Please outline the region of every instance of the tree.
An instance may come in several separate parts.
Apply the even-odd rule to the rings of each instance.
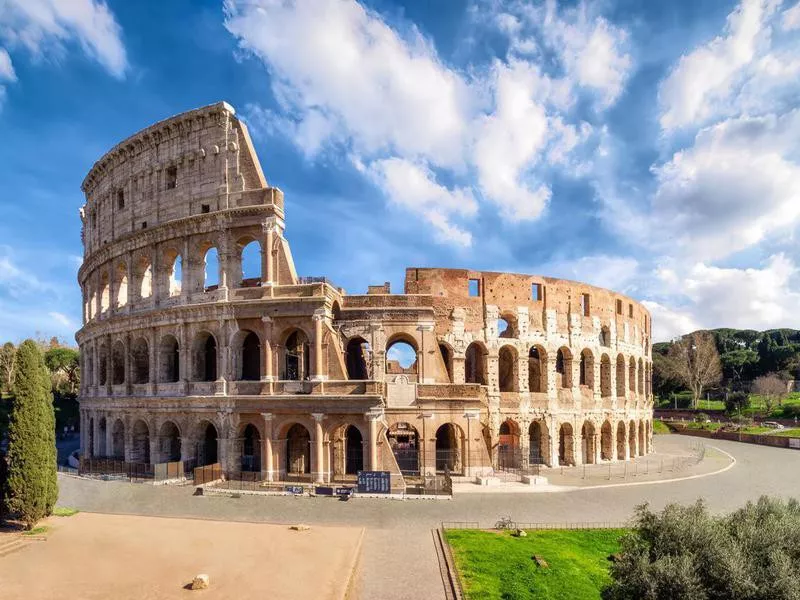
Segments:
[[[6,342],[0,349],[0,393],[10,391],[13,382],[14,366],[14,359],[16,350],[12,342]]]
[[[705,389],[720,382],[722,373],[720,359],[713,336],[706,332],[697,332],[684,336],[670,345],[667,355],[666,367],[672,376],[688,388],[692,393],[693,399],[692,404],[695,408]]]
[[[8,474],[6,494],[6,504],[9,512],[17,515],[30,530],[42,518],[51,514],[58,495],[57,482],[57,464],[55,442],[55,421],[49,375],[41,353],[35,342],[26,339],[19,347],[16,353],[13,389],[14,400],[10,417],[8,455]]]
[[[741,386],[741,381],[750,379],[759,362],[759,356],[757,352],[748,348],[739,348],[734,350],[723,352],[720,356],[724,378],[733,384],[734,389]]]
[[[771,414],[775,404],[781,405],[788,392],[787,382],[774,373],[769,374],[756,378],[753,384],[753,392],[761,397],[764,405],[765,415]]]
[[[726,395],[725,402],[725,409],[728,414],[736,414],[750,406],[750,399],[748,394],[740,391],[732,392]]]
[[[56,347],[50,349],[45,352],[44,357],[45,363],[51,374],[52,388],[54,391],[65,392],[74,394],[80,383],[80,355],[77,349],[66,347]]]
[[[646,504],[636,508],[634,531],[621,539],[622,548],[611,568],[612,582],[603,592],[603,600],[733,599],[742,600],[793,600],[800,597],[800,579],[796,575],[800,566],[800,555],[797,551],[797,541],[800,537],[800,505],[796,500],[762,498],[727,516],[711,516],[702,500],[691,506],[669,505],[659,514],[651,512]]]

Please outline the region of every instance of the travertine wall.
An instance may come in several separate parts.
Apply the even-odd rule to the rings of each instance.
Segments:
[[[84,182],[84,263],[78,275],[84,298],[84,326],[76,335],[82,351],[82,452],[150,463],[179,459],[201,463],[220,461],[228,471],[257,470],[270,480],[296,469],[321,482],[363,469],[388,469],[400,483],[402,476],[445,469],[471,476],[503,467],[523,468],[534,462],[552,465],[627,459],[650,450],[652,410],[649,314],[640,304],[620,294],[579,283],[536,276],[443,269],[407,269],[404,294],[389,294],[389,284],[370,286],[368,295],[347,295],[324,278],[298,277],[285,233],[283,194],[266,183],[244,125],[227,104],[219,103],[164,120],[125,140],[96,163]],[[246,279],[242,276],[242,251],[252,243],[260,250],[260,274]],[[409,344],[417,362],[403,369],[386,354],[395,343]],[[217,276],[208,278],[210,250],[219,256]]]

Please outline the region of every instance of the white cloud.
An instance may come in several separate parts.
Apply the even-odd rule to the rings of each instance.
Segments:
[[[75,325],[70,318],[62,313],[53,311],[47,314],[59,325],[66,328],[76,329]]]
[[[778,5],[774,0],[742,0],[741,4],[728,16],[724,34],[684,55],[659,87],[659,98],[662,108],[660,122],[663,129],[670,130],[702,123],[721,110],[741,84],[740,78],[745,75],[744,70],[754,62],[760,48],[769,43],[770,29],[766,24]]]
[[[785,31],[792,31],[800,28],[800,1],[792,7],[786,10],[782,14],[782,29]]]
[[[596,286],[614,290],[625,293],[630,293],[636,287],[639,276],[640,265],[638,260],[633,257],[601,255],[585,256],[574,260],[553,262],[546,266],[544,271],[557,277],[585,282]]]
[[[115,77],[122,78],[127,68],[126,54],[121,38],[121,29],[106,3],[101,0],[4,0],[0,9],[0,37],[10,49],[25,48],[36,57],[59,55],[65,53],[65,43],[76,41],[80,44],[85,53],[101,64]]]
[[[16,81],[16,76],[10,56],[6,50],[0,47],[0,81],[9,81],[11,82]]]

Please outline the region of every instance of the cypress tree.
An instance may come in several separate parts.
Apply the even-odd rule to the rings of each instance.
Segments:
[[[52,513],[58,495],[57,478],[57,458],[55,444],[55,420],[49,374],[38,346],[32,340],[27,340],[18,347],[15,359],[15,372],[13,386],[14,400],[10,417],[8,455],[8,476],[6,492],[7,507],[10,513],[17,515],[25,524],[28,529],[32,529],[36,522]]]

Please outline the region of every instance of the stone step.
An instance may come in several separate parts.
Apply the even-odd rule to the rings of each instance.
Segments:
[[[28,545],[28,541],[21,538],[17,538],[12,541],[0,545],[0,557],[6,556],[22,549]]]

